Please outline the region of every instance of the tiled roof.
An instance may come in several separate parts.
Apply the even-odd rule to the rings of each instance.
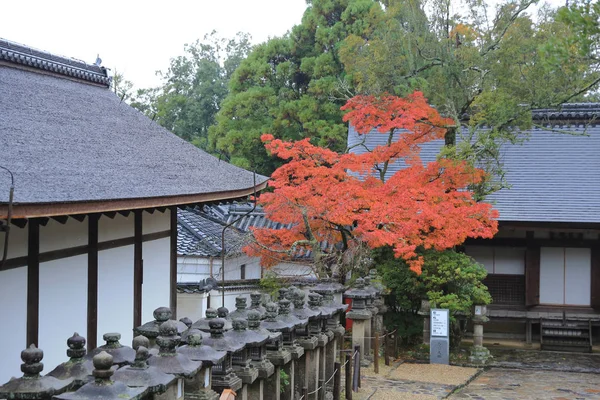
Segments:
[[[0,148],[3,152],[0,163],[15,175],[14,205],[81,203],[183,196],[191,197],[211,194],[214,199],[225,199],[239,197],[239,192],[251,190],[254,185],[253,174],[218,159],[171,133],[125,103],[106,86],[92,85],[81,81],[87,79],[83,74],[76,79],[66,79],[63,75],[43,73],[44,64],[25,68],[17,59],[13,60],[7,55],[14,46],[6,41],[0,41],[4,56],[0,63]],[[91,74],[101,73],[102,68],[42,53],[52,65],[70,61],[69,68]],[[8,202],[9,175],[0,172],[0,204]],[[256,184],[260,185],[268,178],[257,175]],[[39,60],[42,52],[32,50],[35,60]]]
[[[0,60],[65,76],[71,78],[78,79],[102,85],[109,87],[112,79],[108,76],[106,68],[96,65],[88,64],[82,61],[56,55],[16,43],[0,38]]]
[[[499,212],[499,221],[524,222],[559,222],[600,223],[600,125],[594,116],[600,119],[600,103],[566,105],[558,110],[542,110],[534,112],[534,119],[547,128],[535,128],[527,132],[528,140],[521,145],[505,144],[501,150],[501,160],[506,173],[505,178],[511,187],[492,194],[487,199]],[[349,147],[363,140],[366,147],[371,148],[385,143],[387,135],[374,133],[359,136],[352,126],[349,131],[348,141]],[[421,157],[424,163],[433,162],[444,144],[442,139],[422,145]],[[401,162],[389,167],[388,176],[405,167]],[[366,150],[363,146],[355,146],[351,151],[363,154]]]

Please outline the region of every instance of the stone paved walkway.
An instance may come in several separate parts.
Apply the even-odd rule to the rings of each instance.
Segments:
[[[546,371],[527,369],[516,369],[494,368],[484,372],[460,391],[451,395],[450,399],[504,400],[531,400],[535,399],[554,400],[600,399],[600,376],[593,373],[580,373],[556,371]]]

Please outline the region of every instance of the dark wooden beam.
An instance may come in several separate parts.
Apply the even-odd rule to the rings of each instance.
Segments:
[[[170,306],[173,318],[177,320],[177,207],[170,207],[170,278]]]
[[[42,226],[46,226],[49,221],[49,218],[38,218],[37,221],[38,219],[38,224]]]
[[[155,212],[155,208],[151,208],[144,210],[150,214],[153,214]]]
[[[119,214],[125,217],[128,217],[131,211],[129,210],[123,210],[118,212]]]
[[[55,216],[51,218],[61,224],[66,224],[67,220],[68,220],[68,216]]]
[[[143,258],[142,248],[143,244],[142,239],[142,210],[135,210],[134,213],[134,286],[133,291],[134,297],[133,324],[133,328],[141,326],[142,322],[141,318],[142,310],[142,296],[143,274]]]
[[[567,247],[590,248],[596,244],[594,240],[581,239],[563,238],[548,239],[534,238],[531,235],[531,238],[504,238],[482,239],[469,239],[465,241],[465,245],[478,245],[487,246],[510,247],[527,247],[528,244],[534,245],[540,247]]]
[[[536,229],[546,229],[569,230],[596,230],[600,229],[600,223],[569,222],[553,222],[513,221],[499,221],[499,228],[513,228]]]
[[[103,215],[104,215],[111,219],[114,219],[117,213],[118,212],[104,212]]]
[[[99,214],[90,214],[88,221],[88,286],[87,309],[87,346],[88,352],[96,348],[97,344],[98,305],[98,223],[100,216]]]
[[[36,219],[29,222],[28,239],[27,274],[27,307],[26,338],[26,348],[33,344],[38,345],[39,321],[39,252],[40,236],[39,225],[40,221]]]
[[[171,209],[170,208],[164,207],[158,207],[156,208],[159,212],[164,213],[167,209]]]
[[[40,263],[82,255],[88,253],[88,244],[85,245],[77,246],[70,248],[45,252],[39,254]],[[98,243],[98,250],[102,251],[120,247],[133,245],[135,241],[133,236],[126,238],[116,239]],[[7,260],[0,270],[0,271],[28,266],[28,257],[26,256],[8,259]],[[145,242],[166,238],[170,236],[170,228],[169,230],[142,235],[142,241]]]
[[[27,226],[28,219],[13,219],[12,218],[11,223],[20,228],[25,228],[26,224]]]

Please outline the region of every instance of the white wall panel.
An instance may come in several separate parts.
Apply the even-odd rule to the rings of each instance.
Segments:
[[[479,263],[483,265],[488,273],[493,274],[494,272],[494,248],[490,246],[465,246],[465,253],[470,256],[474,259]]]
[[[564,304],[564,248],[541,247],[540,270],[540,303],[545,304]]]
[[[145,212],[142,213],[142,230],[143,234],[147,234],[152,233],[165,231],[170,229],[170,210],[167,210],[163,213],[156,211],[152,214]]]
[[[85,338],[87,330],[87,254],[53,261],[40,264],[39,317],[39,346],[44,352],[44,372],[49,372],[61,363],[68,360],[66,353],[67,346],[66,341],[75,331]]]
[[[80,246],[88,244],[88,222],[87,217],[82,223],[70,217],[64,225],[54,220],[50,219],[46,226],[40,226],[40,252],[44,252]]]
[[[499,247],[494,248],[494,274],[509,274],[520,275],[524,274],[525,264],[525,248]]]
[[[210,259],[208,258],[187,256],[179,256],[177,259],[177,269],[178,273],[177,280],[178,283],[195,283],[210,276]],[[215,269],[215,273],[217,272],[221,262],[216,260],[212,262]]]
[[[188,317],[195,322],[199,319],[205,317],[205,313],[207,306],[208,293],[178,293],[177,298],[177,318],[178,320],[184,317]]]
[[[104,344],[102,337],[104,333],[113,332],[121,333],[122,337],[121,343],[130,346],[132,341],[133,315],[133,282],[134,260],[134,247],[132,245],[98,252],[98,336],[97,341],[98,345]]]
[[[12,377],[22,377],[20,366],[22,362],[20,358],[20,352],[25,349],[26,343],[27,289],[27,267],[22,267],[0,272],[0,309],[3,310],[3,321],[0,325],[0,384],[4,384]]]
[[[98,226],[99,231],[98,238],[99,242],[117,239],[132,237],[134,236],[134,215],[132,211],[127,217],[117,214],[113,219],[103,216],[99,219]]]
[[[170,238],[164,238],[143,243],[142,253],[143,255],[143,275],[142,298],[142,323],[154,320],[153,316],[153,312],[156,308],[164,306],[169,307],[170,303],[170,278],[169,274],[170,266]]]
[[[574,305],[589,306],[591,295],[591,249],[587,248],[565,248],[566,269],[565,274],[565,304],[570,305]]]
[[[28,225],[24,228],[20,228],[14,225],[11,225],[9,237],[8,249],[7,254],[7,258],[13,258],[27,256],[28,248]],[[0,258],[4,250],[5,236],[4,232],[0,236]]]

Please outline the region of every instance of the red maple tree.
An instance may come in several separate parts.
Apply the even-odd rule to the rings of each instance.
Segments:
[[[309,139],[286,143],[266,133],[261,139],[272,154],[289,161],[273,173],[269,184],[274,191],[260,195],[260,202],[270,220],[287,225],[288,229],[273,229],[259,228],[253,230],[255,241],[244,248],[247,254],[261,257],[261,265],[269,267],[310,249],[318,274],[323,272],[323,257],[330,253],[341,254],[362,243],[370,247],[393,246],[396,256],[405,259],[413,271],[421,273],[422,260],[417,253],[417,248],[442,250],[461,244],[468,237],[491,238],[497,231],[497,213],[489,204],[476,202],[467,186],[479,183],[484,177],[484,172],[463,162],[443,159],[423,165],[419,157],[421,144],[444,137],[445,127],[454,122],[442,117],[427,102],[422,93],[416,92],[405,98],[390,96],[355,96],[341,109],[349,111],[343,118],[354,126],[359,134],[369,134],[374,129],[388,136],[387,144],[364,154],[341,154],[310,144]],[[388,177],[388,165],[401,159],[407,166]],[[395,141],[392,136],[400,130],[401,134]]]

